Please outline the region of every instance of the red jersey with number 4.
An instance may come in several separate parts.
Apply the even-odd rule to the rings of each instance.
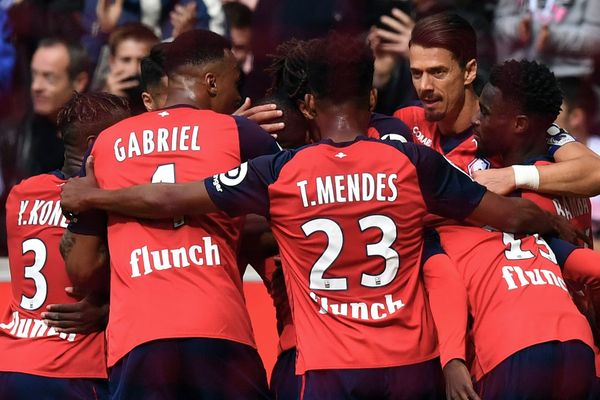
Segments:
[[[251,326],[242,291],[242,282],[236,259],[240,222],[218,212],[211,215],[150,221],[108,215],[108,240],[111,258],[111,306],[108,328],[108,365],[112,365],[136,346],[149,341],[168,338],[203,337],[225,339],[255,347]],[[232,168],[249,157],[276,152],[279,148],[271,137],[251,121],[185,106],[181,106],[147,113],[127,119],[103,131],[96,141],[92,152],[99,186],[106,189],[115,189],[152,182],[175,183],[188,182]]]
[[[6,219],[12,292],[10,303],[0,320],[0,371],[17,372],[56,378],[107,378],[104,332],[89,334],[59,334],[43,322],[40,316],[48,304],[64,304],[77,302],[65,292],[65,287],[73,286],[67,275],[65,265],[59,251],[59,244],[67,224],[60,207],[60,187],[66,180],[59,171],[55,174],[44,174],[26,179],[12,189],[6,202]]]
[[[543,239],[536,236],[526,236],[520,239],[509,233],[491,232],[479,227],[443,226],[436,228],[443,251],[454,261],[467,289],[470,312],[473,316],[472,336],[475,348],[475,359],[472,366],[472,372],[477,380],[490,371],[506,358],[523,349],[534,345],[551,341],[580,340],[593,348],[593,338],[588,322],[575,306],[569,294],[559,265],[567,256],[554,252]]]
[[[279,244],[285,279],[297,336],[298,355],[295,373],[302,374],[307,370],[373,368],[415,364],[435,358],[438,354],[433,322],[426,300],[419,272],[422,243],[422,217],[430,211],[450,218],[463,219],[479,204],[485,190],[430,149],[393,140],[383,141],[359,137],[355,141],[344,143],[323,142],[293,151],[285,151],[275,156],[260,157],[245,164],[233,172],[238,179],[234,182],[229,175],[223,174],[205,180],[205,185],[214,204],[231,215],[254,213],[270,217],[273,233]]]

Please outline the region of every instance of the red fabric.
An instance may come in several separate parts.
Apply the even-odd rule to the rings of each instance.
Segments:
[[[12,293],[9,304],[0,317],[0,371],[10,371],[50,377],[69,378],[107,378],[104,332],[86,335],[76,334],[58,334],[42,322],[40,314],[45,311],[48,304],[72,303],[77,301],[66,294],[65,288],[72,285],[66,273],[65,265],[59,252],[59,243],[67,224],[60,208],[60,186],[65,182],[57,176],[46,174],[29,178],[13,188],[6,203],[6,214]]]
[[[180,227],[172,220],[150,222],[110,215],[108,225],[108,239],[111,256],[111,307],[108,328],[108,365],[111,366],[137,345],[157,339],[187,337],[206,337],[230,340],[254,346],[253,334],[242,291],[242,283],[236,260],[236,253],[240,230],[239,220],[234,220],[220,213],[199,217],[185,217],[185,223]],[[240,146],[237,125],[232,117],[208,111],[183,107],[147,113],[122,121],[101,133],[93,148],[96,175],[101,188],[116,189],[156,181],[168,182],[175,177],[178,183],[191,181],[231,169],[240,164]],[[149,141],[143,142],[149,129],[154,135],[152,151],[144,151],[150,147]],[[169,134],[160,152],[160,130]],[[184,127],[188,127],[186,140],[182,134]],[[178,129],[178,139],[174,139],[174,129]],[[135,138],[139,144],[139,151],[135,146]]]
[[[426,302],[424,289],[421,283],[419,267],[423,242],[421,219],[427,213],[414,165],[391,146],[382,146],[377,142],[365,142],[341,148],[333,146],[318,146],[297,153],[293,159],[283,167],[276,182],[270,186],[270,211],[273,233],[279,244],[285,279],[297,333],[298,356],[295,373],[302,374],[307,370],[328,369],[377,368],[413,364],[432,359],[438,355],[433,320]],[[338,164],[335,155],[341,151],[348,160],[352,160],[352,169],[346,173],[358,172],[376,175],[398,174],[396,186],[403,190],[393,201],[355,201],[345,207],[335,202],[303,207],[298,195],[298,182],[306,181],[307,177],[334,175]],[[392,251],[385,257],[368,253],[385,237],[387,241],[394,237],[393,243],[388,248],[399,255],[399,266],[390,282],[369,287],[361,283],[365,273],[375,277],[387,270],[386,260],[394,260]],[[343,241],[338,256],[330,255],[323,258],[322,270],[313,266],[330,246],[326,232],[335,236],[335,242]],[[386,222],[361,230],[359,220],[371,216],[382,217]],[[307,185],[307,199],[318,199],[315,185]],[[381,159],[396,159],[383,169]],[[327,161],[315,165],[315,152],[319,152],[318,159]],[[391,190],[385,188],[383,196],[391,196]],[[315,218],[316,206],[319,217]]]
[[[588,322],[575,307],[566,288],[560,268],[552,259],[553,253],[542,240],[529,235],[511,244],[503,242],[503,232],[491,232],[475,227],[444,226],[436,229],[440,235],[442,246],[450,258],[454,261],[467,289],[470,311],[474,319],[472,333],[476,352],[472,372],[477,380],[509,356],[526,347],[550,341],[581,340],[593,349],[593,338]]]
[[[429,304],[435,321],[440,351],[440,360],[443,368],[451,359],[460,359],[466,362],[466,351],[465,333],[467,329],[467,320],[468,314],[467,307],[468,301],[466,289],[452,260],[445,254],[438,254],[429,258],[423,266],[424,283],[428,294]]]

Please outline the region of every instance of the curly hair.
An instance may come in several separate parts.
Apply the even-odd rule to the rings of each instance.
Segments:
[[[272,61],[271,65],[267,70],[272,79],[272,83],[267,93],[270,95],[283,95],[295,101],[302,100],[307,92],[307,77],[306,64],[308,56],[308,52],[309,42],[296,39],[292,39],[279,45],[276,49],[275,54],[271,55]]]
[[[492,68],[490,75],[489,83],[500,90],[504,99],[517,105],[524,114],[533,114],[547,118],[551,121],[555,120],[560,112],[563,98],[558,82],[553,73],[544,65],[534,61],[524,60],[519,61],[509,60]]]
[[[130,110],[129,105],[126,99],[107,93],[98,93],[92,92],[83,94],[75,92],[72,97],[59,112],[57,119],[58,130],[61,132],[65,146],[85,147],[89,136],[95,136],[105,129],[125,118],[130,117]]]

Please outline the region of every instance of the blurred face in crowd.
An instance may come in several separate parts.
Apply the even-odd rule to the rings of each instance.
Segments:
[[[152,47],[155,43],[152,43],[144,41],[138,41],[134,39],[125,39],[118,44],[115,49],[115,54],[110,57],[110,68],[112,73],[118,73],[122,72],[125,77],[136,76],[140,74],[140,61],[149,54]]]
[[[419,98],[423,104],[426,119],[433,122],[442,120],[446,118],[456,118],[462,109],[465,100],[466,86],[475,79],[476,69],[476,62],[472,59],[463,69],[450,51],[442,48],[427,48],[417,45],[412,45],[409,50],[410,69],[413,83]]]
[[[34,112],[39,115],[46,116],[53,119],[57,114],[59,110],[71,97],[74,91],[82,91],[86,83],[81,76],[72,81],[69,77],[68,72],[68,68],[70,60],[67,48],[61,44],[57,44],[51,46],[38,48],[34,54],[32,59],[31,66],[32,79],[31,84],[31,93]]]
[[[240,28],[232,27],[230,31],[231,40],[233,53],[238,61],[239,63],[243,62],[250,52],[251,46],[252,35],[252,31],[250,27]]]

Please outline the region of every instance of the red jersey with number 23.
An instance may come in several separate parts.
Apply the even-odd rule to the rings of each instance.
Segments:
[[[242,282],[236,261],[236,255],[241,221],[232,219],[220,212],[211,215],[148,221],[109,215],[108,226],[108,240],[111,258],[111,306],[108,328],[108,362],[110,367],[137,345],[156,339],[209,337],[234,341],[255,347],[253,335],[242,291]],[[186,106],[180,106],[142,114],[125,120],[101,132],[92,150],[99,187],[106,189],[115,189],[152,182],[177,183],[188,182],[230,169],[250,157],[277,152],[279,148],[273,139],[256,124],[243,118],[230,116]]]
[[[6,217],[12,292],[10,303],[0,319],[0,371],[17,372],[55,378],[107,378],[104,332],[88,334],[59,334],[43,322],[40,315],[49,304],[62,304],[73,303],[78,300],[66,294],[65,288],[73,286],[67,275],[65,265],[59,251],[59,244],[67,224],[60,207],[60,187],[66,180],[58,170],[52,174],[43,174],[26,179],[12,189],[6,202]]]
[[[430,149],[396,141],[382,141],[359,136],[355,141],[342,143],[328,141],[272,156],[259,157],[228,173],[205,179],[205,185],[214,203],[231,216],[253,213],[270,217],[273,233],[279,244],[285,280],[297,334],[298,355],[295,373],[303,374],[306,370],[376,368],[414,364],[433,359],[438,355],[433,321],[427,305],[419,271],[422,244],[422,217],[431,211],[450,218],[463,219],[479,204],[485,190]]]

